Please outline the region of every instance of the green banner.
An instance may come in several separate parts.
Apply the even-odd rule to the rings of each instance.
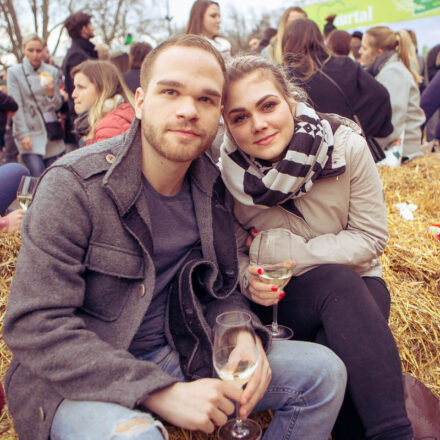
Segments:
[[[325,17],[335,13],[337,16],[334,22],[335,26],[339,29],[352,29],[358,27],[370,26],[433,16],[440,15],[440,0],[333,0],[329,0],[314,5],[302,7],[307,11],[309,18],[317,22],[321,28],[325,25]]]

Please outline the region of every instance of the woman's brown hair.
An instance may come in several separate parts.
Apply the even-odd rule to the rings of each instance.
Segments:
[[[196,0],[191,8],[189,20],[186,28],[185,33],[188,34],[202,35],[203,29],[203,21],[205,13],[209,6],[213,4],[219,6],[217,2],[209,0]]]
[[[333,30],[329,35],[327,39],[327,43],[329,48],[335,55],[342,56],[348,56],[350,52],[351,48],[351,40],[352,36],[347,32],[343,30]]]
[[[300,7],[294,6],[295,7],[290,7],[285,10],[280,20],[279,26],[278,28],[275,47],[271,47],[271,51],[270,55],[273,62],[280,64],[282,63],[282,42],[285,30],[288,24],[288,20],[291,12],[297,12],[301,14],[305,17],[307,17],[307,13]]]
[[[402,62],[411,74],[417,84],[423,80],[416,70],[411,64],[411,60],[413,59],[412,53],[414,50],[413,44],[410,36],[407,31],[403,30],[395,31],[386,26],[376,26],[367,30],[366,32],[371,38],[371,45],[377,49],[381,49],[384,51],[395,51]]]
[[[300,80],[306,81],[330,59],[331,55],[324,42],[323,37],[316,23],[310,19],[305,18],[301,19],[297,19],[287,25],[285,30],[282,45],[283,63],[296,69],[298,75]]]
[[[119,70],[112,62],[100,60],[86,60],[73,68],[71,74],[72,79],[77,73],[81,73],[88,78],[90,82],[94,85],[98,96],[95,102],[89,110],[88,118],[90,130],[86,139],[92,139],[97,125],[106,113],[117,105],[117,98],[120,97],[134,108],[134,99],[133,95],[125,83]]]

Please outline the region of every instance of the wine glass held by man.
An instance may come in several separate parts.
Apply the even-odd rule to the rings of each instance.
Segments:
[[[387,323],[390,304],[390,295],[381,277],[381,265],[378,258],[383,252],[388,236],[383,190],[375,164],[358,126],[349,120],[335,115],[319,115],[301,100],[305,93],[288,82],[281,68],[260,57],[250,55],[234,59],[228,66],[226,98],[223,113],[227,129],[221,152],[220,164],[223,180],[235,199],[234,209],[239,256],[241,292],[252,301],[252,307],[265,324],[270,324],[272,319],[271,306],[281,300],[278,317],[280,323],[292,328],[295,339],[314,341],[327,345],[336,352],[345,363],[348,373],[348,393],[334,431],[333,438],[351,440],[365,438],[412,439],[412,428],[405,409],[400,360],[394,339]],[[283,297],[275,286],[261,282],[260,275],[265,269],[258,265],[258,251],[263,231],[273,231],[281,228],[290,230],[289,240],[296,265]],[[248,248],[250,233],[255,237]],[[286,244],[279,242],[280,249]]]
[[[216,318],[216,324],[214,328],[213,363],[218,376],[224,381],[228,382],[240,389],[249,381],[256,369],[259,362],[258,353],[261,348],[257,342],[252,324],[252,319],[249,313],[237,310],[223,313]],[[239,404],[235,401],[236,413],[236,418],[230,420],[219,428],[218,435],[219,440],[239,439],[244,440],[256,440],[261,438],[261,427],[255,422],[250,419],[242,420],[239,414]]]
[[[53,66],[47,64],[42,61],[44,43],[38,35],[31,35],[23,39],[22,50],[24,57],[22,63],[8,69],[7,82],[8,93],[13,97],[19,107],[13,118],[13,133],[16,144],[24,163],[29,170],[32,176],[37,177],[65,151],[65,146],[62,138],[50,140],[44,123],[57,121],[56,111],[60,109],[63,101],[60,92],[62,84],[59,70]]]

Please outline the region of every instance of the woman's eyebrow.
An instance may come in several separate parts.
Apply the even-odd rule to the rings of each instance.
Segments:
[[[257,101],[256,106],[258,106],[268,98],[271,97],[277,97],[277,95],[271,94],[266,94]],[[238,107],[240,108],[235,108],[229,111],[228,114],[229,115],[233,113],[238,112],[246,111],[247,110],[243,107]]]

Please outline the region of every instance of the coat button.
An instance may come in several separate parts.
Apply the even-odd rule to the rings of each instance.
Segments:
[[[106,157],[106,161],[111,164],[112,163],[114,162],[115,158],[116,157],[112,154],[107,154]]]
[[[43,409],[40,405],[39,410],[39,414],[40,420],[42,423],[45,419],[45,414]]]
[[[145,285],[143,284],[141,284],[140,289],[140,294],[142,298],[145,294]]]

